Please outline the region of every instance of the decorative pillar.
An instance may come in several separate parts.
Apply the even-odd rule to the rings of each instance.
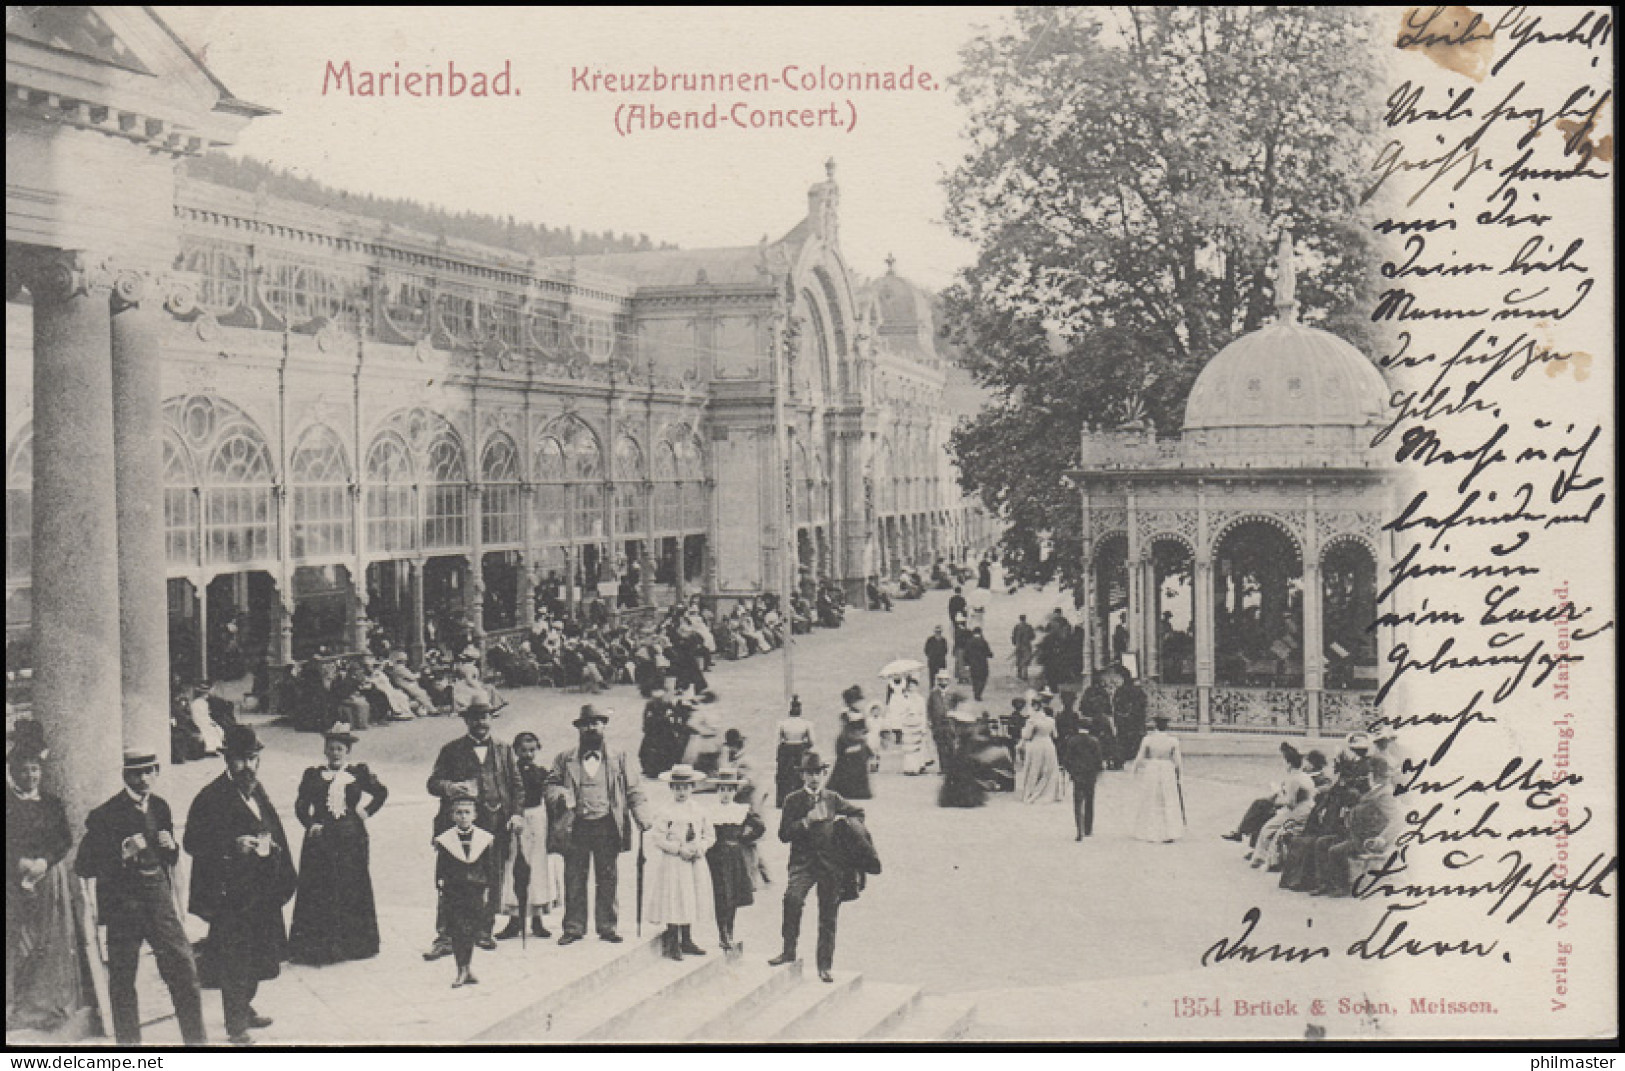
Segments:
[[[484,597],[486,586],[483,570],[484,547],[483,540],[483,484],[476,481],[470,484],[468,497],[469,535],[471,550],[466,557],[469,564],[464,592],[465,602],[465,613],[469,618],[473,641],[483,654],[485,636]]]
[[[110,327],[117,532],[119,622],[124,746],[166,755],[169,737],[170,669],[165,558],[162,388],[160,331],[166,299],[181,312],[191,304],[188,293],[168,292],[174,281],[139,271],[120,271],[114,284]]]
[[[424,574],[426,559],[418,558],[406,563],[409,569],[410,609],[407,625],[407,641],[409,658],[414,667],[420,667],[423,663],[425,652],[425,605]]]
[[[1198,524],[1193,583],[1194,618],[1199,732],[1212,732],[1211,693],[1215,683],[1215,628],[1213,567],[1205,489],[1198,484]]]
[[[640,570],[639,600],[642,605],[650,607],[653,603],[654,579],[656,559],[654,552],[655,537],[654,508],[654,483],[646,479],[642,486],[641,492],[642,512],[645,522],[643,529],[645,535],[642,541],[642,558]]]
[[[34,709],[55,760],[47,766],[50,788],[64,798],[71,830],[81,830],[84,816],[118,787],[123,734],[113,712],[121,710],[121,616],[105,612],[109,594],[121,590],[117,536],[119,524],[109,294],[113,279],[106,266],[79,252],[41,251],[23,265],[23,277],[33,299],[34,427],[33,577]],[[164,613],[162,570],[147,562],[157,578],[158,613]],[[145,715],[137,708],[135,726],[145,728]],[[134,601],[131,608],[150,614],[147,606]],[[139,677],[147,699],[148,677]],[[152,585],[136,589],[144,597]],[[146,385],[138,374],[134,386]]]
[[[1302,553],[1303,593],[1303,660],[1304,684],[1307,694],[1307,731],[1310,736],[1319,736],[1321,721],[1320,706],[1324,684],[1323,591],[1320,568],[1320,552],[1315,495],[1312,485],[1306,494],[1305,535]]]
[[[516,596],[516,624],[528,632],[535,622],[535,590],[537,583],[536,570],[540,567],[530,551],[521,552],[516,578],[517,587]]]

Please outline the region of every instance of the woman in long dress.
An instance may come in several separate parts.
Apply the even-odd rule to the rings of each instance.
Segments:
[[[836,756],[828,784],[829,790],[846,799],[868,800],[872,798],[869,776],[870,761],[873,754],[869,741],[869,729],[866,718],[860,713],[849,710],[842,713],[842,727],[836,743]]]
[[[725,951],[743,947],[734,940],[734,922],[738,908],[753,904],[758,862],[753,845],[765,834],[765,822],[752,806],[736,795],[745,783],[737,770],[728,769],[720,772],[712,779],[717,789],[717,796],[710,815],[716,840],[706,855],[710,870],[720,945]]]
[[[804,717],[799,696],[793,696],[787,717],[781,720],[778,726],[778,744],[776,760],[775,806],[782,809],[786,796],[801,787],[800,767],[802,756],[814,749],[811,725]]]
[[[522,824],[515,837],[515,850],[509,851],[505,862],[501,888],[503,912],[510,917],[510,923],[495,937],[508,940],[520,936],[528,919],[532,935],[542,938],[552,937],[542,919],[560,904],[562,876],[549,852],[549,823],[545,798],[548,770],[536,764],[541,747],[538,736],[528,731],[517,734],[513,742],[516,764],[524,785]]]
[[[48,755],[39,723],[31,719],[18,720],[12,749],[7,758],[6,835],[6,1030],[54,1030],[83,1005],[72,889],[71,863],[66,857],[73,842],[62,801],[42,791],[43,765]]]
[[[347,761],[357,738],[341,722],[324,734],[325,765],[306,769],[298,790],[294,813],[305,828],[298,879],[297,894],[289,936],[289,961],[309,965],[322,965],[375,956],[379,949],[379,936],[370,870],[370,846],[366,823],[383,806],[389,792],[366,765]]]
[[[692,926],[708,915],[714,915],[715,903],[706,855],[717,839],[712,823],[692,797],[693,788],[707,779],[687,764],[679,764],[661,774],[659,779],[671,785],[671,799],[646,833],[648,847],[644,915],[654,925],[664,925],[664,955],[673,959],[706,953],[693,942]]]
[[[1155,729],[1142,740],[1134,770],[1138,800],[1135,824],[1135,838],[1153,842],[1171,842],[1184,835],[1185,825],[1180,794],[1181,788],[1182,758],[1177,738],[1166,732],[1168,720],[1165,716],[1154,719]]]
[[[1037,707],[1022,729],[1022,755],[1020,790],[1023,802],[1027,804],[1057,802],[1060,798],[1061,784],[1059,762],[1054,740],[1055,724],[1053,719],[1043,707]]]
[[[903,773],[913,775],[923,773],[932,761],[929,740],[929,723],[925,698],[918,689],[914,677],[906,677],[893,705],[892,725],[903,752]]]

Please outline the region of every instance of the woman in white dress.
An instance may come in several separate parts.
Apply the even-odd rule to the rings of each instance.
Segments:
[[[667,957],[680,960],[685,955],[705,955],[705,951],[694,944],[691,925],[714,915],[714,897],[707,853],[715,842],[715,831],[708,816],[691,797],[694,787],[708,780],[690,765],[678,764],[658,776],[671,786],[671,798],[645,835],[648,847],[644,915],[653,925],[664,925],[663,950]]]
[[[1142,740],[1134,770],[1138,800],[1134,834],[1137,839],[1154,842],[1171,842],[1180,838],[1185,830],[1181,793],[1182,758],[1177,738],[1167,732],[1168,718],[1159,717],[1154,720],[1155,729]]]
[[[544,796],[550,769],[537,763],[541,748],[539,737],[527,730],[516,735],[513,744],[516,763],[525,789],[522,804],[522,825],[516,834],[514,848],[507,853],[501,887],[503,912],[510,916],[510,923],[496,938],[507,939],[520,936],[528,920],[533,935],[543,938],[552,936],[542,920],[562,903],[562,855],[549,852],[549,820]]]
[[[903,689],[897,698],[894,727],[901,742],[903,753],[903,773],[912,775],[924,773],[933,760],[926,699],[912,675],[904,679]]]
[[[1020,771],[1020,790],[1023,802],[1029,804],[1058,802],[1061,798],[1061,781],[1057,751],[1054,743],[1055,723],[1044,708],[1036,707],[1022,730],[1021,750],[1024,758]]]

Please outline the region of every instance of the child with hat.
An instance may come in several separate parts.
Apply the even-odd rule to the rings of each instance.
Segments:
[[[475,941],[485,930],[486,903],[490,888],[497,881],[496,864],[498,853],[493,849],[494,835],[475,825],[477,799],[471,794],[459,792],[451,798],[451,826],[434,838],[436,853],[436,882],[440,891],[457,970],[453,988],[479,983],[470,968]]]
[[[655,925],[665,924],[664,951],[667,957],[679,960],[684,956],[706,954],[693,942],[691,926],[700,919],[702,910],[715,906],[706,854],[717,839],[712,823],[692,797],[693,789],[708,779],[688,764],[677,764],[658,777],[671,786],[671,802],[651,826],[647,836],[651,849],[645,898],[645,916]]]

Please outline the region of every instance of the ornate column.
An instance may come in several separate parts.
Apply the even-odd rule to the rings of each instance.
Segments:
[[[170,695],[164,501],[161,329],[166,307],[182,313],[191,307],[191,292],[173,278],[141,271],[118,271],[113,288],[110,331],[118,569],[118,594],[124,746],[167,754]]]
[[[470,552],[466,556],[469,566],[464,590],[465,612],[469,619],[474,644],[483,652],[485,635],[484,600],[486,585],[483,569],[483,484],[474,480],[469,487],[468,503]]]
[[[640,583],[639,597],[641,605],[648,606],[653,604],[654,577],[656,561],[654,552],[655,536],[654,509],[654,485],[652,480],[644,480],[640,495],[645,522],[643,526],[644,536],[642,540],[642,560],[640,564]]]
[[[1136,655],[1137,677],[1144,677],[1144,668],[1140,658],[1143,648],[1144,622],[1145,616],[1143,576],[1136,495],[1130,486],[1125,493],[1125,516],[1127,549],[1125,563],[1125,576],[1128,602],[1127,615],[1128,636],[1126,652]],[[1109,655],[1115,655],[1115,641],[1113,640]]]
[[[121,710],[121,617],[105,609],[110,594],[121,590],[117,537],[119,522],[109,296],[113,281],[109,267],[81,252],[39,250],[13,266],[32,295],[34,380],[33,575],[34,711],[56,760],[46,766],[51,788],[64,798],[71,829],[81,830],[84,816],[118,787],[123,731],[113,712]],[[164,613],[162,569],[149,560],[146,567],[157,576],[158,613]],[[142,698],[148,698],[148,678],[142,675]],[[150,614],[148,607],[133,602],[132,608]],[[137,707],[136,726],[146,727]]]
[[[1213,566],[1205,488],[1198,485],[1198,521],[1193,583],[1194,620],[1199,729],[1203,732],[1211,732],[1211,694],[1215,681],[1215,630]]]
[[[516,625],[528,631],[535,622],[535,589],[537,581],[536,570],[540,567],[529,550],[521,552],[516,580],[517,585],[516,598]]]
[[[350,564],[351,574],[350,592],[348,600],[351,631],[351,650],[365,653],[368,649],[368,627],[370,612],[366,571],[367,567],[362,548],[365,544],[365,515],[362,507],[364,491],[358,475],[349,485],[351,530],[354,542],[352,560]],[[357,474],[361,471],[364,459],[356,458]]]
[[[1315,494],[1312,484],[1306,494],[1305,527],[1303,554],[1303,658],[1304,684],[1307,694],[1307,730],[1310,736],[1320,736],[1320,704],[1324,684],[1323,591],[1320,569],[1320,551]]]
[[[421,557],[409,561],[410,609],[407,625],[407,641],[409,658],[414,667],[422,666],[425,652],[425,630],[424,626],[425,608],[424,574],[426,560]]]

